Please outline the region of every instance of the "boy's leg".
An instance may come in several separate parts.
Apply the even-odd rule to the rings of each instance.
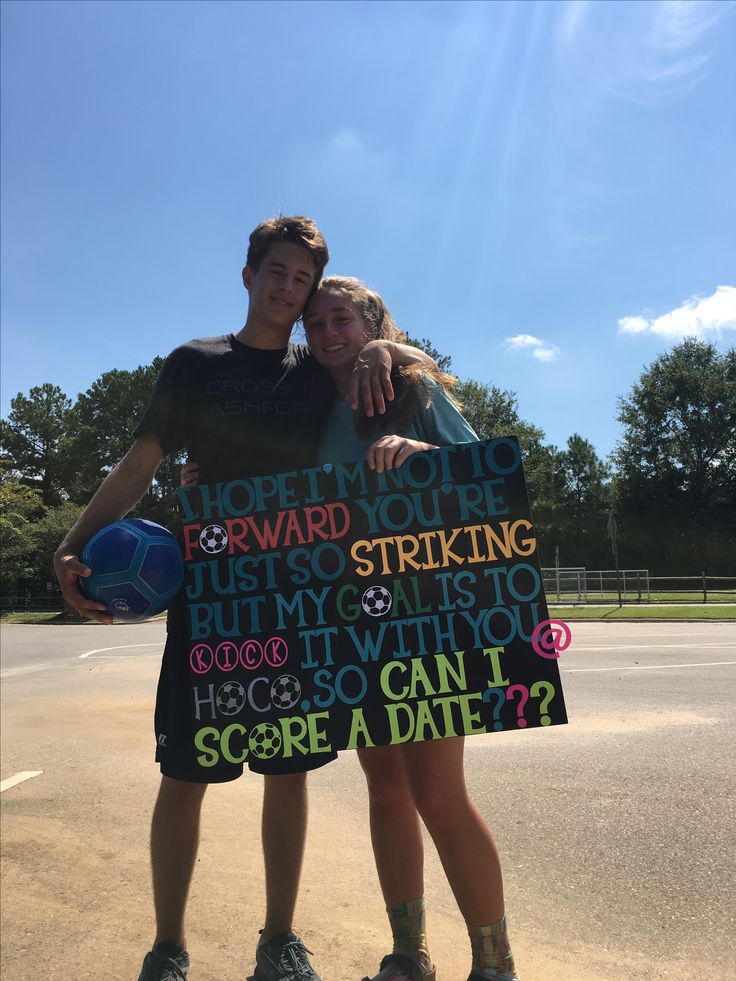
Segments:
[[[265,925],[256,950],[256,967],[251,981],[321,981],[310,962],[306,946],[292,929],[305,846],[307,821],[307,771],[290,773],[281,761],[267,761],[267,767],[260,761],[252,760],[248,763],[252,771],[264,773],[264,793],[262,825],[267,906]],[[313,759],[304,765],[308,768],[316,768],[334,759],[337,754],[331,754],[325,759]]]
[[[154,899],[157,927],[156,942],[173,942],[185,947],[184,915],[198,847],[201,807],[207,784],[185,782],[163,776],[153,815],[151,833],[151,856]]]
[[[266,894],[266,919],[261,939],[268,941],[276,934],[291,933],[304,855],[308,814],[306,772],[292,774],[265,775],[262,820],[262,839],[264,854]]]

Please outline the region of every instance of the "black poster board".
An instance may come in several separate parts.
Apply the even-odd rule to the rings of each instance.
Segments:
[[[415,454],[399,469],[377,474],[363,462],[329,465],[301,471],[178,490],[185,560],[193,738],[202,770],[219,763],[325,753],[335,750],[566,723],[567,718],[517,440],[502,438]]]

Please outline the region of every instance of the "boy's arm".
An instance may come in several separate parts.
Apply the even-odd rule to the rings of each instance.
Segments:
[[[131,510],[148,489],[162,460],[163,451],[156,437],[147,433],[137,439],[127,454],[105,478],[88,505],[65,537],[54,555],[54,569],[65,600],[82,615],[106,623],[112,623],[112,618],[104,612],[104,604],[90,600],[79,591],[77,576],[90,576],[91,570],[80,562],[78,555],[85,543],[102,527],[121,518]]]
[[[356,411],[361,403],[366,415],[370,417],[376,412],[382,415],[385,411],[385,397],[392,401],[394,394],[391,379],[391,367],[417,365],[437,371],[438,367],[434,359],[423,351],[411,345],[385,340],[375,340],[367,342],[356,361],[351,378],[348,401],[352,409]]]

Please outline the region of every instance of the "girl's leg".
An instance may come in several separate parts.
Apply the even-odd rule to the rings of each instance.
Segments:
[[[423,846],[420,823],[407,779],[403,756],[399,747],[358,748],[358,757],[366,777],[368,790],[371,838],[380,885],[387,906],[392,906],[423,895]]]
[[[463,769],[464,738],[458,737],[422,743],[404,744],[401,748],[405,761],[407,777],[415,804],[436,846],[448,880],[469,930],[473,951],[473,968],[478,977],[514,977],[514,966],[506,932],[501,864],[495,842],[488,828],[468,796]]]
[[[387,909],[393,937],[393,953],[407,955],[419,962],[424,973],[428,975],[431,965],[426,936],[423,891],[423,844],[420,824],[407,779],[402,753],[399,747],[377,747],[358,751],[359,760],[366,776],[369,798],[371,837],[378,875]],[[382,981],[386,976],[398,979],[408,976],[395,967],[388,966],[379,975]]]

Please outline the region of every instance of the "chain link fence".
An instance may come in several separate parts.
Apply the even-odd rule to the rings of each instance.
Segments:
[[[584,603],[588,602],[587,593],[587,584],[586,571],[584,567],[568,567],[564,568],[542,568],[543,583],[546,597],[549,602],[566,603]]]
[[[545,593],[549,602],[565,604],[604,603],[618,602],[620,589],[621,602],[629,604],[653,603],[736,603],[736,576],[728,577],[707,576],[704,572],[693,576],[651,576],[648,569],[597,570],[587,570],[582,567],[542,568]]]
[[[14,596],[4,595],[0,597],[0,613],[17,612],[41,612],[58,613],[64,610],[65,604],[60,592],[50,592],[43,594],[34,594],[26,593]]]
[[[718,603],[736,603],[736,576],[726,577],[707,576],[704,572],[697,576],[659,577],[650,577],[652,600],[665,603],[689,602]]]
[[[651,598],[649,570],[643,569],[623,569],[618,571],[614,570],[590,570],[586,572],[586,579],[592,602],[597,601],[613,600],[617,602],[620,593],[622,602],[649,602]]]
[[[583,567],[542,568],[544,590],[549,603],[570,604],[618,603],[618,589],[620,584],[622,602],[627,604],[650,603],[736,603],[736,576],[728,577],[707,576],[703,573],[693,576],[651,576],[647,569],[619,570],[618,577],[615,570],[587,570]],[[58,590],[50,590],[45,593],[0,596],[0,612],[39,612],[58,613],[65,609],[64,600]]]

